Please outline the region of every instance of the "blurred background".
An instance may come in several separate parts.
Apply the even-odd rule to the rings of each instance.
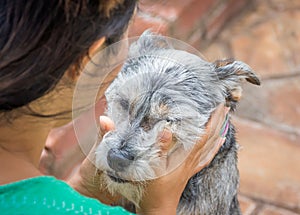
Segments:
[[[150,28],[155,32],[185,41],[196,48],[210,61],[231,57],[246,62],[252,67],[262,80],[262,87],[257,87],[249,84],[244,86],[243,96],[237,110],[232,118],[237,130],[237,139],[241,147],[239,154],[240,186],[240,201],[243,214],[248,215],[293,215],[300,214],[300,51],[300,0],[294,0],[157,0],[140,0],[138,13],[130,28],[130,36],[140,35],[144,30]]]

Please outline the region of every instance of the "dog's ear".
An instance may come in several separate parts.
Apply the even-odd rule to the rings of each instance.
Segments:
[[[250,67],[250,66],[245,63],[240,61],[236,61],[232,59],[229,59],[225,60],[219,60],[214,62],[215,70],[216,74],[222,85],[226,86],[228,96],[227,100],[230,104],[230,106],[235,106],[234,104],[240,100],[242,93],[241,83],[245,80],[255,85],[260,85],[260,80]]]
[[[152,52],[150,51],[161,49],[172,49],[172,47],[171,45],[164,36],[151,32],[151,30],[147,30],[143,32],[143,33],[139,38],[139,39],[132,44],[131,43],[129,54],[132,56],[142,55],[149,54]]]

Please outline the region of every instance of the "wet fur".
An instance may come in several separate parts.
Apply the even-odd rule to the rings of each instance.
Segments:
[[[158,134],[164,128],[169,128],[172,132],[176,142],[170,153],[178,147],[182,146],[186,149],[190,149],[198,138],[204,133],[205,126],[211,114],[219,104],[226,100],[228,105],[234,108],[241,95],[241,82],[245,79],[249,82],[259,85],[259,80],[248,65],[242,62],[233,60],[219,61],[213,63],[207,62],[196,56],[183,51],[173,49],[163,37],[153,35],[148,31],[143,34],[138,41],[131,46],[129,58],[118,76],[106,93],[108,105],[107,115],[113,120],[116,126],[115,130],[105,135],[96,153],[96,163],[99,169],[118,178],[129,180],[135,178],[140,182],[126,182],[118,183],[112,180],[107,175],[103,174],[103,183],[111,193],[119,193],[132,202],[138,207],[139,201],[143,194],[143,187],[147,180],[156,177],[152,167],[159,165],[160,149],[157,144]],[[237,198],[239,175],[237,167],[237,152],[238,146],[235,139],[235,131],[233,126],[230,122],[230,129],[226,136],[226,141],[213,160],[210,165],[192,177],[189,181],[183,193],[177,210],[177,214],[226,215],[241,214]],[[108,153],[112,148],[134,157],[130,165],[119,171],[115,171],[109,161]],[[120,203],[124,206],[129,202],[124,200]]]

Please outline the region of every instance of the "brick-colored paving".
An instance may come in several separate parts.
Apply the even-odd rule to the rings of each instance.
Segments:
[[[245,86],[242,100],[233,118],[237,131],[237,138],[241,146],[239,154],[239,166],[241,179],[240,186],[240,199],[243,215],[300,215],[300,0],[294,0],[190,0],[184,1],[174,0],[141,0],[140,5],[141,10],[134,22],[129,35],[138,35],[145,29],[151,27],[154,31],[186,41],[201,51],[207,59],[213,61],[217,59],[233,57],[248,63],[262,79],[262,87]]]

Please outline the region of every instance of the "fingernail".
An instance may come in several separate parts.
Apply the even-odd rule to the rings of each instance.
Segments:
[[[166,143],[164,142],[169,142],[172,138],[172,134],[169,130],[165,129],[158,135],[158,137],[160,141]]]
[[[230,110],[230,107],[225,106],[225,111],[227,114]]]
[[[222,137],[226,137],[227,131],[228,133],[229,126],[228,122],[229,118],[229,116],[230,115],[226,114],[224,121],[220,130],[219,135]]]
[[[171,146],[172,142],[172,134],[169,130],[165,129],[158,135],[158,139],[160,147],[163,153],[167,153],[167,152]]]

